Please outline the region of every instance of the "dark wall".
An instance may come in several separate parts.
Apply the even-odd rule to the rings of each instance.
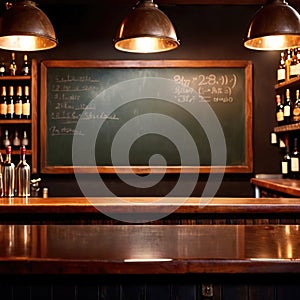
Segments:
[[[174,51],[150,55],[123,53],[114,49],[112,43],[118,24],[130,9],[130,4],[126,7],[110,7],[101,3],[105,1],[99,1],[98,5],[74,5],[67,7],[60,5],[40,5],[41,9],[47,13],[55,28],[59,43],[58,47],[54,49],[30,54],[30,58],[35,58],[39,61],[46,59],[137,59],[141,60],[154,59],[190,59],[215,60],[219,59],[248,60],[253,61],[253,145],[254,173],[279,173],[279,152],[277,148],[270,145],[269,137],[275,122],[274,86],[279,56],[278,52],[264,52],[249,50],[243,47],[242,41],[248,23],[259,6],[203,6],[168,6],[160,7],[171,19],[176,29],[182,45]],[[133,188],[120,181],[117,176],[109,175],[104,175],[103,178],[109,188],[118,195],[131,196],[155,196],[164,195],[170,191],[178,179],[178,175],[167,175],[160,183],[149,189],[141,189]],[[223,196],[242,197],[253,196],[253,189],[250,183],[250,179],[254,174],[227,174],[224,178],[216,196]],[[81,192],[74,177],[70,175],[51,175],[41,174],[42,186],[48,186],[50,196],[80,196]],[[207,177],[202,174],[199,178],[199,182],[194,192],[193,196],[201,196]],[[97,184],[91,176],[86,176],[86,180],[90,187],[93,195],[93,186]],[[9,52],[1,52],[4,57],[9,56]]]

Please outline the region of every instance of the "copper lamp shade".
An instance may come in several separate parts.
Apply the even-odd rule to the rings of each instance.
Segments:
[[[137,53],[151,53],[162,52],[176,49],[179,45],[174,27],[168,17],[154,4],[152,0],[145,0],[139,2],[127,16],[123,20],[118,30],[114,41],[114,45],[116,49],[123,51]]]
[[[267,2],[265,6],[264,6],[255,14],[250,23],[247,35],[244,41],[244,46],[250,49],[259,50],[283,50],[288,48],[292,48],[300,46],[300,14],[286,2],[283,0],[273,0]]]
[[[26,0],[16,2],[7,8],[7,9],[0,18],[0,48],[15,51],[33,51],[44,50],[54,48],[57,44],[57,39],[52,24],[46,15],[36,6],[35,2]]]

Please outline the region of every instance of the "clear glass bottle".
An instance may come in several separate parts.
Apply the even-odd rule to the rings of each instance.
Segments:
[[[29,145],[29,140],[27,135],[27,131],[24,131],[23,133],[23,137],[21,143],[22,146],[28,147]]]
[[[26,161],[26,148],[27,147],[23,146],[20,149],[20,160],[16,167],[15,176],[15,192],[16,196],[21,197],[26,197],[30,196],[30,182],[31,172],[29,164]]]
[[[3,186],[3,196],[6,197],[13,197],[14,195],[15,174],[15,166],[13,162],[11,160],[11,146],[7,146],[6,151],[6,158],[3,164],[2,170]]]
[[[21,145],[21,141],[19,137],[18,131],[16,129],[15,133],[12,143],[13,148],[15,149],[19,149]]]
[[[17,73],[17,65],[15,59],[15,54],[13,51],[11,54],[11,61],[9,67],[9,75],[11,76],[15,76]]]
[[[7,129],[5,131],[4,138],[2,142],[4,150],[5,149],[7,149],[7,147],[11,145],[11,143],[9,137],[9,133]]]

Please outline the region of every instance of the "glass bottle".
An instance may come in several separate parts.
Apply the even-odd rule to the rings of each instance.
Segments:
[[[28,60],[28,58],[26,54],[24,54],[23,59],[23,63],[21,69],[21,75],[26,76],[30,75],[30,66]]]
[[[293,123],[297,123],[300,122],[300,97],[299,99],[300,93],[299,95],[299,90],[296,90],[296,99],[294,103],[293,110]]]
[[[6,87],[4,86],[1,87],[0,105],[0,113],[1,119],[6,119],[7,117],[7,102],[6,91]]]
[[[19,149],[21,145],[21,141],[18,135],[19,135],[17,130],[16,129],[15,133],[12,143],[13,148],[15,149]]]
[[[3,196],[6,197],[13,197],[14,195],[15,174],[15,166],[13,162],[11,160],[11,146],[7,146],[6,151],[6,158],[3,164],[2,170],[3,188]]]
[[[291,56],[290,73],[290,78],[293,78],[297,76],[297,68],[298,60],[297,53],[297,49],[291,49]]]
[[[6,74],[6,65],[5,64],[1,59],[0,64],[0,76],[5,76]]]
[[[6,128],[4,138],[2,142],[4,150],[5,149],[7,149],[7,147],[11,145],[11,143],[9,137],[9,133],[7,129]]]
[[[286,81],[290,79],[290,68],[292,60],[291,49],[287,49],[287,54],[285,62],[285,79]]]
[[[22,146],[28,147],[29,143],[29,140],[27,135],[27,131],[24,131],[23,133],[23,137],[21,143]]]
[[[17,87],[16,96],[14,100],[14,118],[17,119],[21,119],[22,117],[22,87],[20,86]]]
[[[296,136],[294,139],[293,151],[291,154],[291,178],[295,179],[299,179],[299,158],[300,154],[298,150],[298,139]]]
[[[291,123],[291,106],[290,93],[290,89],[286,89],[286,94],[284,104],[284,123],[287,125]]]
[[[280,59],[277,71],[277,81],[278,83],[286,81],[285,80],[285,65],[286,55],[286,51],[282,51],[280,54]]]
[[[22,112],[23,118],[28,119],[30,119],[31,109],[30,94],[29,90],[29,86],[25,86],[24,89],[24,93],[22,105]]]
[[[288,178],[290,177],[291,169],[291,161],[289,145],[288,141],[286,139],[285,146],[285,154],[281,162],[281,173],[283,178]]]
[[[9,75],[11,76],[15,76],[17,72],[17,65],[15,59],[15,54],[13,51],[11,54],[11,61],[9,67]]]
[[[7,115],[8,119],[13,119],[14,117],[14,88],[13,86],[9,86],[9,93],[7,101]]]
[[[27,147],[23,146],[20,149],[20,160],[16,167],[15,176],[15,192],[16,196],[23,197],[31,196],[30,195],[30,179],[31,173],[29,164],[26,161],[26,148]]]
[[[280,126],[284,125],[284,107],[281,100],[281,96],[278,94],[276,96],[276,117],[277,125]]]

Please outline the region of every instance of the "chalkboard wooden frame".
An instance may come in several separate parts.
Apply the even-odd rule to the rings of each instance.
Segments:
[[[244,60],[142,60],[80,60],[46,60],[41,62],[41,96],[40,123],[41,145],[40,143],[41,153],[40,159],[41,167],[41,173],[50,174],[58,173],[63,174],[75,173],[73,166],[56,165],[50,164],[47,160],[47,132],[48,128],[47,109],[49,102],[48,96],[49,83],[47,79],[48,71],[53,68],[114,68],[118,69],[129,68],[142,68],[146,69],[157,68],[196,68],[202,69],[212,68],[210,69],[234,68],[243,69],[245,81],[243,86],[244,92],[244,106],[245,110],[244,115],[245,137],[244,135],[245,148],[244,161],[238,165],[214,166],[173,166],[161,167],[159,166],[151,167],[152,172],[161,173],[208,173],[212,172],[239,173],[251,173],[253,170],[252,130],[252,62]],[[150,170],[149,166],[118,166],[105,165],[96,167],[99,173],[128,173],[147,174]],[[89,173],[94,173],[95,169],[88,166],[76,166],[76,172]],[[63,149],[57,149],[57,151],[63,151]]]

